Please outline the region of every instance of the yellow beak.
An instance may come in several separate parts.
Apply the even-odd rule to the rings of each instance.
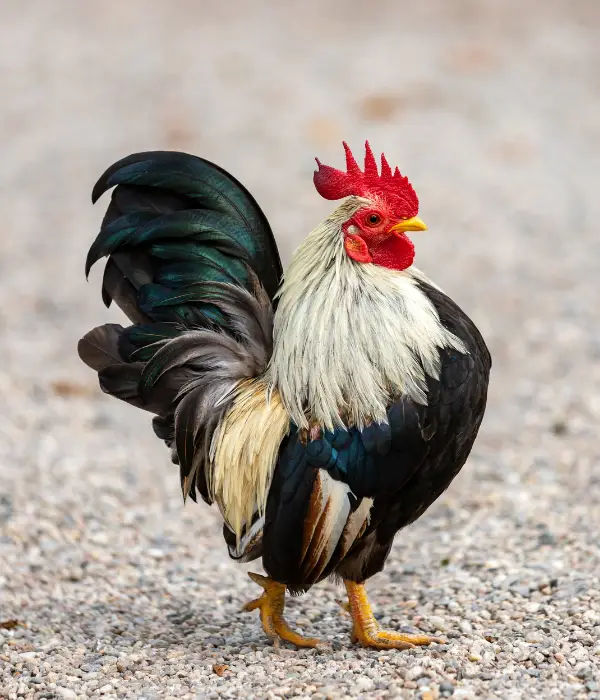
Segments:
[[[413,217],[411,218],[402,220],[397,223],[391,227],[390,231],[424,231],[428,228],[426,224],[418,217]]]

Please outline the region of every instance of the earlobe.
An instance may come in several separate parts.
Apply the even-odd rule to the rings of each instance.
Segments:
[[[364,263],[371,263],[373,260],[366,243],[359,235],[351,234],[346,234],[344,241],[345,250],[349,257],[357,262]]]

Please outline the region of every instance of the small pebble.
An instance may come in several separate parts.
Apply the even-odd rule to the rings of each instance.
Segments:
[[[411,666],[405,673],[405,679],[409,681],[413,681],[423,676],[425,672],[423,668],[419,666]]]
[[[542,633],[535,631],[530,631],[525,634],[525,641],[529,643],[536,644],[544,642],[544,636]]]
[[[77,693],[71,689],[67,688],[58,687],[54,689],[54,693],[65,700],[76,700],[77,696]]]
[[[473,628],[471,624],[471,623],[466,620],[461,620],[459,624],[459,630],[465,634],[470,634],[473,632]]]
[[[446,624],[444,618],[437,616],[431,616],[427,619],[430,625],[437,630],[442,631],[446,630]]]

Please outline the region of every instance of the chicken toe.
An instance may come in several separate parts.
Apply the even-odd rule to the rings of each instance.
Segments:
[[[264,589],[264,593],[258,598],[251,601],[243,606],[243,611],[252,611],[256,609],[260,611],[261,623],[266,634],[273,642],[277,648],[281,639],[299,647],[317,647],[320,643],[319,639],[302,636],[290,628],[283,616],[286,586],[269,578],[249,571],[249,577]]]

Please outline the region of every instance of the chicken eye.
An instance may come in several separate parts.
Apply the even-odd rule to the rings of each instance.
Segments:
[[[381,216],[375,213],[371,213],[367,218],[367,219],[366,223],[370,226],[376,226],[380,224],[381,222]]]

